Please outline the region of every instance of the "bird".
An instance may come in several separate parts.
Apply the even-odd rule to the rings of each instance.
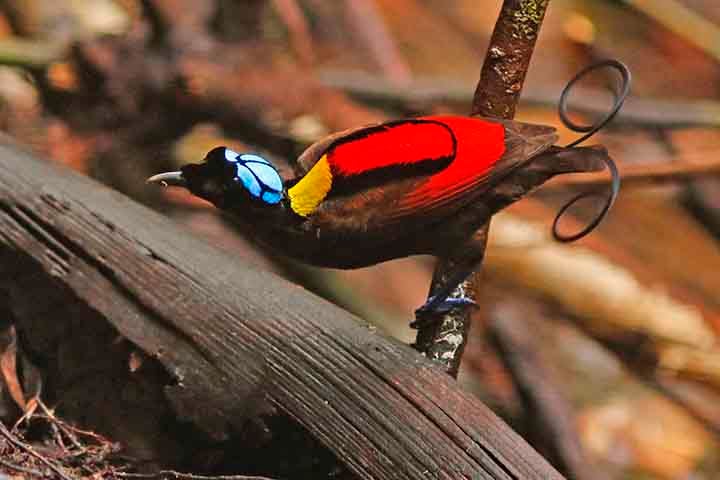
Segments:
[[[450,294],[482,261],[485,236],[476,234],[487,226],[491,216],[558,174],[610,170],[613,174],[613,194],[600,215],[604,217],[618,192],[619,180],[614,163],[603,146],[556,146],[558,136],[555,127],[479,116],[433,115],[389,121],[335,133],[309,146],[297,159],[294,175],[281,176],[273,164],[258,153],[239,153],[223,145],[210,150],[200,164],[186,164],[180,170],[151,176],[148,182],[185,188],[227,213],[240,228],[264,247],[315,266],[344,269],[359,268],[402,257],[424,254],[453,259],[448,274],[416,313],[449,311],[473,301],[453,298]],[[599,217],[581,236],[599,223]],[[564,241],[578,236],[559,237]]]

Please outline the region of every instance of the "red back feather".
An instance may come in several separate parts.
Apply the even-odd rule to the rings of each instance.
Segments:
[[[427,186],[429,190],[441,191],[466,184],[486,175],[500,158],[505,150],[505,141],[504,127],[499,123],[494,123],[469,117],[447,116],[449,117],[428,117],[442,122],[450,127],[458,140],[458,146],[456,157],[450,166],[438,174],[433,176]]]
[[[431,167],[429,177],[395,202],[385,205],[383,212],[389,218],[398,218],[420,212],[428,212],[433,209],[451,203],[470,191],[481,186],[505,152],[505,129],[502,124],[484,119],[458,116],[429,116],[399,121],[361,129],[339,138],[325,150],[333,177],[347,179],[389,167],[412,167],[422,165]],[[417,175],[418,170],[409,169],[406,175]],[[402,178],[404,172],[400,169],[396,174]],[[437,168],[432,170],[434,162]]]
[[[482,181],[490,172],[505,151],[505,132],[502,124],[470,117],[450,116],[434,116],[426,118],[443,123],[451,129],[457,139],[457,150],[455,158],[447,168],[434,175],[425,183],[405,197],[402,203],[408,208],[421,208],[453,198]]]
[[[381,168],[394,166],[407,165],[433,160],[450,159],[455,151],[455,139],[451,129],[442,123],[432,121],[428,118],[402,121],[369,128],[343,138],[328,149],[328,159],[335,175],[348,176],[357,175]]]

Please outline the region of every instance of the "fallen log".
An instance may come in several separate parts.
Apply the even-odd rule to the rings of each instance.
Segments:
[[[240,429],[260,398],[299,424],[360,479],[562,479],[561,475],[479,401],[461,390],[453,379],[409,347],[388,338],[346,312],[271,273],[253,270],[229,253],[210,247],[162,216],[85,177],[35,158],[0,137],[0,299],[5,299],[28,349],[44,359],[46,370],[64,376],[73,367],[87,370],[99,367],[86,360],[74,364],[65,359],[105,348],[89,340],[71,356],[51,345],[70,336],[78,343],[86,332],[101,326],[128,340],[147,355],[145,362],[159,361],[166,373],[164,393],[175,414],[219,439]],[[104,421],[133,425],[111,409]],[[65,384],[49,375],[47,389],[61,390]]]

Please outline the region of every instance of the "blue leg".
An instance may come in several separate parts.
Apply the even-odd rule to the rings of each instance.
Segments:
[[[481,264],[484,254],[487,238],[487,224],[478,230],[467,242],[443,260],[444,264],[440,270],[444,272],[441,277],[433,279],[433,288],[425,304],[415,311],[416,320],[410,326],[417,329],[426,322],[436,320],[438,316],[454,310],[467,308],[476,305],[474,301],[464,295],[453,295],[460,284],[464,282],[471,273]]]
[[[477,305],[475,301],[465,296],[457,297],[450,296],[457,288],[472,272],[474,268],[467,268],[457,273],[445,287],[427,299],[426,303],[420,307],[415,312],[416,320],[410,324],[410,328],[418,328],[426,322],[431,321],[438,315],[444,314],[456,309],[466,308]]]
[[[434,313],[441,314],[446,313],[454,309],[477,305],[472,299],[465,297],[453,297],[447,296],[443,299],[442,295],[436,295],[428,298],[425,304],[415,310],[415,315],[430,313]]]

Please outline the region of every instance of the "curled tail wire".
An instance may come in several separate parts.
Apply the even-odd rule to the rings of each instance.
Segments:
[[[629,93],[632,78],[628,67],[620,61],[611,59],[598,62],[590,65],[579,72],[564,88],[560,98],[558,110],[559,116],[563,124],[569,129],[576,132],[585,134],[581,137],[565,146],[565,148],[572,148],[586,141],[610,122],[618,113]],[[613,106],[605,116],[591,125],[580,125],[573,122],[568,115],[568,97],[574,85],[587,74],[593,71],[605,67],[609,67],[617,71],[620,76],[620,83],[618,88],[613,92],[615,97]],[[553,222],[552,233],[555,239],[562,242],[572,242],[585,236],[597,227],[604,219],[613,205],[619,193],[620,187],[620,176],[616,164],[609,156],[605,156],[603,160],[611,175],[610,192],[600,213],[584,228],[579,232],[567,235],[560,233],[558,229],[560,220],[567,210],[580,200],[592,196],[603,195],[603,192],[584,192],[574,197],[559,210]]]

